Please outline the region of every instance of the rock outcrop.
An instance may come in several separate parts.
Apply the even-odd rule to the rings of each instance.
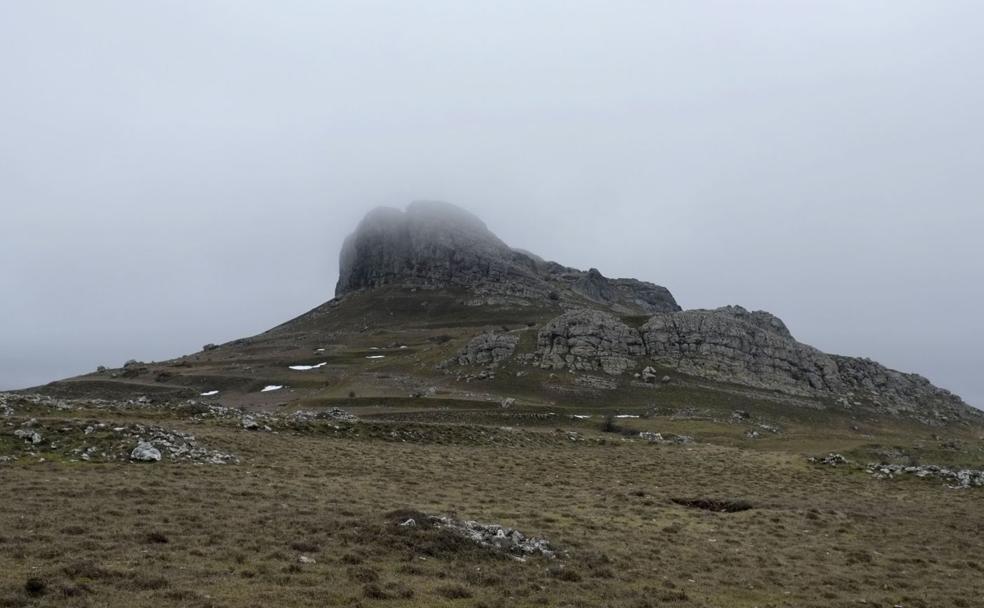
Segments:
[[[629,327],[612,314],[590,309],[580,309],[565,313],[546,324],[538,334],[537,350],[541,367],[552,369],[570,368],[583,371],[601,371],[616,376],[635,366],[635,360],[645,355],[645,348],[639,332]]]
[[[515,350],[519,337],[515,334],[497,334],[488,331],[473,338],[458,352],[452,362],[461,365],[481,365],[494,366],[503,360],[511,356]]]
[[[793,395],[834,397],[844,406],[851,407],[861,399],[890,413],[905,413],[941,420],[965,417],[971,410],[960,398],[933,385],[922,376],[895,371],[868,359],[827,354],[795,340],[780,318],[763,311],[750,312],[740,306],[728,306],[712,310],[694,310],[654,314],[639,330],[630,327],[613,315],[595,310],[584,309],[567,312],[547,323],[539,333],[535,360],[542,368],[602,371],[614,375],[649,364],[673,368],[690,375]],[[643,369],[648,382],[654,382],[656,369]]]
[[[489,231],[483,222],[467,211],[446,203],[419,201],[409,205],[405,212],[391,208],[378,208],[369,213],[344,243],[340,257],[340,271],[335,296],[342,296],[353,291],[390,285],[421,288],[466,288],[476,297],[475,302],[539,303],[569,308],[594,303],[607,307],[620,314],[649,314],[680,309],[667,288],[632,279],[608,279],[594,268],[586,272],[549,262],[522,250],[511,248]]]
[[[677,368],[684,372],[757,387],[798,392],[813,390],[837,390],[841,387],[830,384],[837,376],[837,367],[833,360],[812,347],[796,342],[780,320],[764,312],[751,313],[740,307],[730,306],[713,310],[693,310],[670,314],[656,314],[640,329],[650,360],[665,366]]]

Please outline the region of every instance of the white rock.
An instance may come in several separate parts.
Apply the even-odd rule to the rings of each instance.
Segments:
[[[14,435],[19,438],[26,440],[35,445],[41,443],[43,439],[41,435],[38,432],[27,429],[18,429],[14,431]]]
[[[148,462],[153,462],[160,461],[162,457],[161,452],[151,444],[146,442],[141,442],[132,450],[130,457],[133,460]]]

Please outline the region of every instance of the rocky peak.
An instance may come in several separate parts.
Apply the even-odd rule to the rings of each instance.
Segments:
[[[621,314],[644,314],[680,310],[670,292],[664,287],[630,279],[608,279],[595,268],[586,272],[545,261],[531,252],[511,248],[490,231],[481,220],[469,212],[448,203],[417,200],[403,211],[386,207],[373,210],[360,223],[355,232],[346,239],[340,255],[340,272],[335,296],[342,296],[353,291],[391,285],[428,288],[466,287],[477,296],[476,303],[518,299],[567,308],[594,304]]]
[[[384,207],[369,212],[350,236],[344,242],[340,256],[340,273],[336,291],[337,297],[355,290],[398,283],[419,286],[465,285],[488,278],[498,279],[509,272],[513,251],[490,232],[482,221],[467,211],[446,203],[427,201],[418,201],[409,205],[405,211]]]

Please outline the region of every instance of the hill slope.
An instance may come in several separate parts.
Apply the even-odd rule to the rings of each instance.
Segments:
[[[604,398],[613,405],[639,409],[657,403],[685,405],[699,392],[701,402],[730,404],[737,395],[753,404],[780,404],[788,410],[809,408],[855,416],[903,416],[935,425],[980,419],[980,414],[956,396],[917,375],[894,371],[869,360],[827,354],[797,341],[781,319],[762,311],[750,312],[739,306],[682,311],[666,288],[635,279],[608,279],[595,269],[582,272],[509,247],[472,214],[446,203],[416,202],[403,211],[383,207],[368,214],[342,248],[336,298],[270,331],[169,361],[126,366],[53,383],[42,390],[65,396],[144,395],[159,399],[203,397],[238,406],[261,406],[289,402],[326,402],[356,398],[517,399],[550,407]]]

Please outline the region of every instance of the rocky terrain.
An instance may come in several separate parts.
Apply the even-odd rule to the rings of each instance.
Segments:
[[[259,606],[681,607],[971,607],[984,595],[980,495],[984,489],[984,418],[957,397],[917,375],[893,371],[870,360],[827,354],[800,342],[777,316],[732,305],[710,310],[681,310],[667,289],[649,283],[568,268],[506,245],[471,214],[441,203],[414,203],[407,210],[381,209],[370,213],[344,245],[336,298],[266,332],[217,344],[166,362],[134,359],[0,398],[0,607]]]

